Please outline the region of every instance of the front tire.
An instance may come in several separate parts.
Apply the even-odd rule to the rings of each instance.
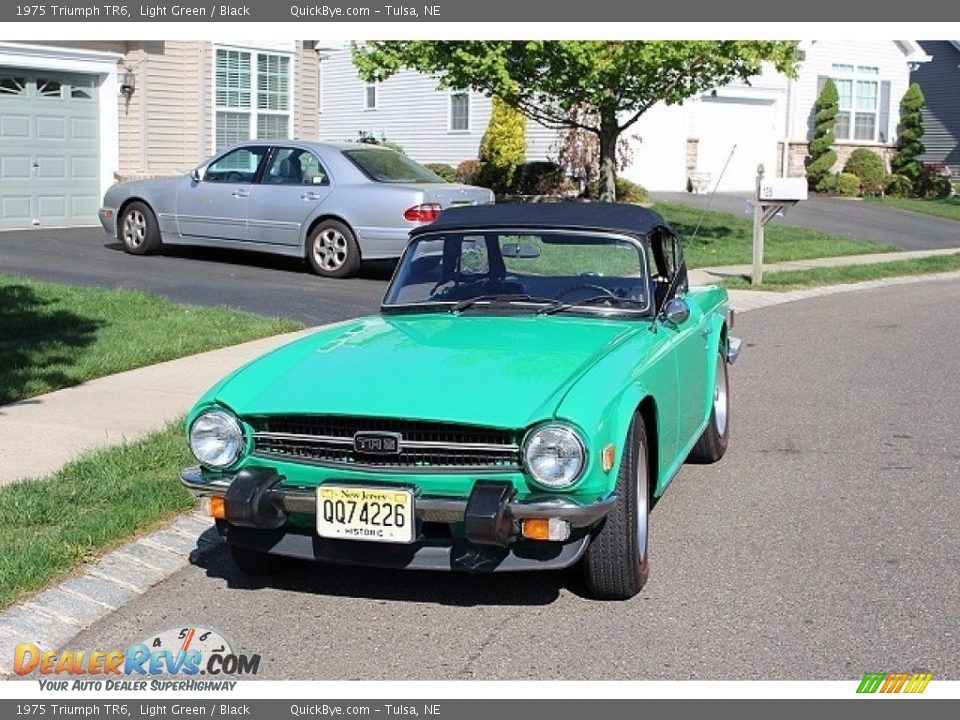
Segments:
[[[360,249],[353,232],[345,224],[335,220],[323,220],[311,231],[306,244],[306,256],[312,270],[320,276],[334,278],[345,278],[356,274],[361,264],[361,256]]]
[[[728,365],[721,350],[717,355],[717,362],[713,404],[709,421],[706,428],[691,451],[688,459],[691,463],[706,464],[717,462],[724,456],[728,445],[729,433],[729,398]]]
[[[629,430],[616,485],[617,505],[606,517],[588,546],[583,561],[583,568],[588,589],[593,598],[609,600],[625,600],[633,597],[644,587],[649,575],[648,525],[650,504],[650,484],[649,451],[643,418],[636,413]]]
[[[149,206],[139,200],[130,203],[125,207],[121,216],[118,231],[118,236],[123,245],[125,252],[134,255],[144,255],[155,254],[160,250],[162,243],[159,227],[155,214]]]
[[[228,540],[227,545],[229,553],[235,564],[244,574],[256,576],[268,576],[276,574],[282,569],[280,559],[265,552],[235,545]]]

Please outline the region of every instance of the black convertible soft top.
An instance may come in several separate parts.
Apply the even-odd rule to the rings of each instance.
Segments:
[[[637,236],[645,236],[658,227],[669,228],[669,224],[656,211],[630,204],[591,202],[561,202],[557,203],[518,203],[457,207],[444,210],[436,221],[411,230],[411,237],[438,231],[494,228],[499,229],[527,228],[534,229],[573,229],[617,232]]]

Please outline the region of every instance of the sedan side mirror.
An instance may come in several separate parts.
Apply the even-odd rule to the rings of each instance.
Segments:
[[[664,323],[673,327],[679,326],[689,318],[690,314],[689,306],[684,299],[677,297],[667,301],[663,308],[662,315]]]
[[[189,173],[190,178],[195,182],[200,182],[201,178],[200,173],[198,168],[192,168]]]

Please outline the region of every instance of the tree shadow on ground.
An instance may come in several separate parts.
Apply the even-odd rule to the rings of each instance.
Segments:
[[[102,323],[57,307],[54,301],[41,297],[29,284],[0,284],[0,405],[24,399],[48,387],[60,387],[76,383],[66,370],[77,350],[94,343],[96,331]]]

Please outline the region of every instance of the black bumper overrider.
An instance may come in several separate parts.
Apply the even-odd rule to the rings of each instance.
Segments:
[[[283,527],[289,514],[316,515],[316,489],[281,487],[282,478],[270,469],[248,469],[232,475],[205,480],[199,468],[190,468],[181,472],[181,482],[196,496],[225,495],[225,522],[218,525],[232,544],[291,557],[342,564],[434,570],[497,571],[565,568],[578,561],[589,542],[590,528],[612,509],[616,501],[615,495],[584,506],[556,497],[517,501],[510,483],[477,480],[467,500],[417,496],[415,503],[416,517],[423,522],[463,523],[465,539],[422,539],[410,544],[375,543],[323,538],[301,529]],[[565,542],[511,542],[517,520],[537,517],[551,517],[565,519],[571,525],[571,537]]]

